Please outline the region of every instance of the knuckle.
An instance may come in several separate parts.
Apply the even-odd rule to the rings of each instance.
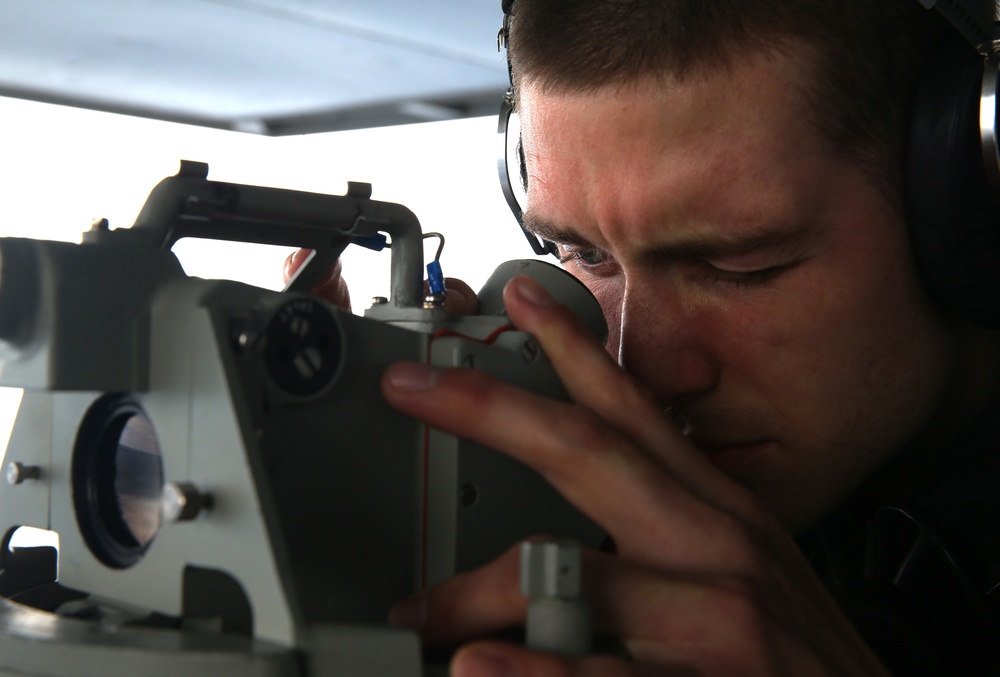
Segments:
[[[456,387],[456,394],[468,403],[474,409],[486,409],[495,405],[498,399],[500,387],[500,382],[485,372],[479,370],[467,368],[447,369],[441,379]]]

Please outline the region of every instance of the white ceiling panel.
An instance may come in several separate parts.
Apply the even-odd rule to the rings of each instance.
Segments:
[[[323,131],[493,113],[506,85],[505,65],[496,50],[496,32],[501,20],[498,0],[125,0],[0,0],[0,94],[272,134]]]

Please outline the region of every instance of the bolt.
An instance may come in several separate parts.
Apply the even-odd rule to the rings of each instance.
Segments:
[[[462,485],[459,491],[459,501],[462,506],[467,507],[471,507],[478,502],[479,494],[478,486],[471,482],[467,482]]]
[[[371,306],[384,305],[388,303],[388,298],[383,296],[376,296],[372,298],[371,302]]]
[[[246,355],[252,352],[259,342],[261,332],[259,327],[251,321],[245,319],[233,321],[230,326],[230,334],[234,351],[241,355]]]
[[[12,461],[7,464],[6,471],[6,476],[7,482],[11,485],[18,485],[28,480],[38,480],[41,476],[41,466],[25,465],[16,461]]]
[[[429,294],[425,296],[423,303],[423,308],[427,310],[444,307],[445,303],[445,293],[439,293],[437,294]]]
[[[161,510],[164,521],[172,523],[192,520],[205,511],[212,507],[213,500],[212,495],[201,491],[193,484],[189,482],[168,482],[163,487],[161,498]]]
[[[259,336],[259,332],[255,329],[244,329],[239,331],[235,337],[235,348],[240,354],[245,354],[251,351],[257,343]]]

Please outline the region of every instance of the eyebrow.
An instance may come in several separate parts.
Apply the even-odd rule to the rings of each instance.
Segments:
[[[562,228],[547,220],[539,218],[528,212],[523,215],[523,225],[524,229],[541,239],[550,241],[556,243],[586,246],[591,244],[576,234],[569,228]]]
[[[727,258],[762,250],[786,251],[799,248],[822,232],[823,228],[814,228],[813,221],[794,224],[780,223],[776,225],[747,227],[740,232],[715,232],[683,238],[678,241],[655,247],[647,254],[647,258],[664,259]],[[559,244],[566,244],[584,247],[595,247],[592,243],[581,237],[571,228],[558,226],[554,223],[530,214],[524,214],[524,228],[542,239]]]

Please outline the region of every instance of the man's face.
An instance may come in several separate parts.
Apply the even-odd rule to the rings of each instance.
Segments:
[[[608,350],[667,407],[676,408],[690,427],[689,438],[726,473],[750,488],[793,530],[809,524],[841,500],[890,455],[920,433],[939,408],[953,368],[951,331],[923,296],[912,264],[905,225],[890,200],[853,161],[835,152],[809,122],[799,86],[804,66],[791,59],[759,57],[728,70],[667,84],[648,81],[586,93],[546,92],[527,80],[518,101],[529,182],[526,225],[557,244],[566,267],[597,295],[611,328]]]

